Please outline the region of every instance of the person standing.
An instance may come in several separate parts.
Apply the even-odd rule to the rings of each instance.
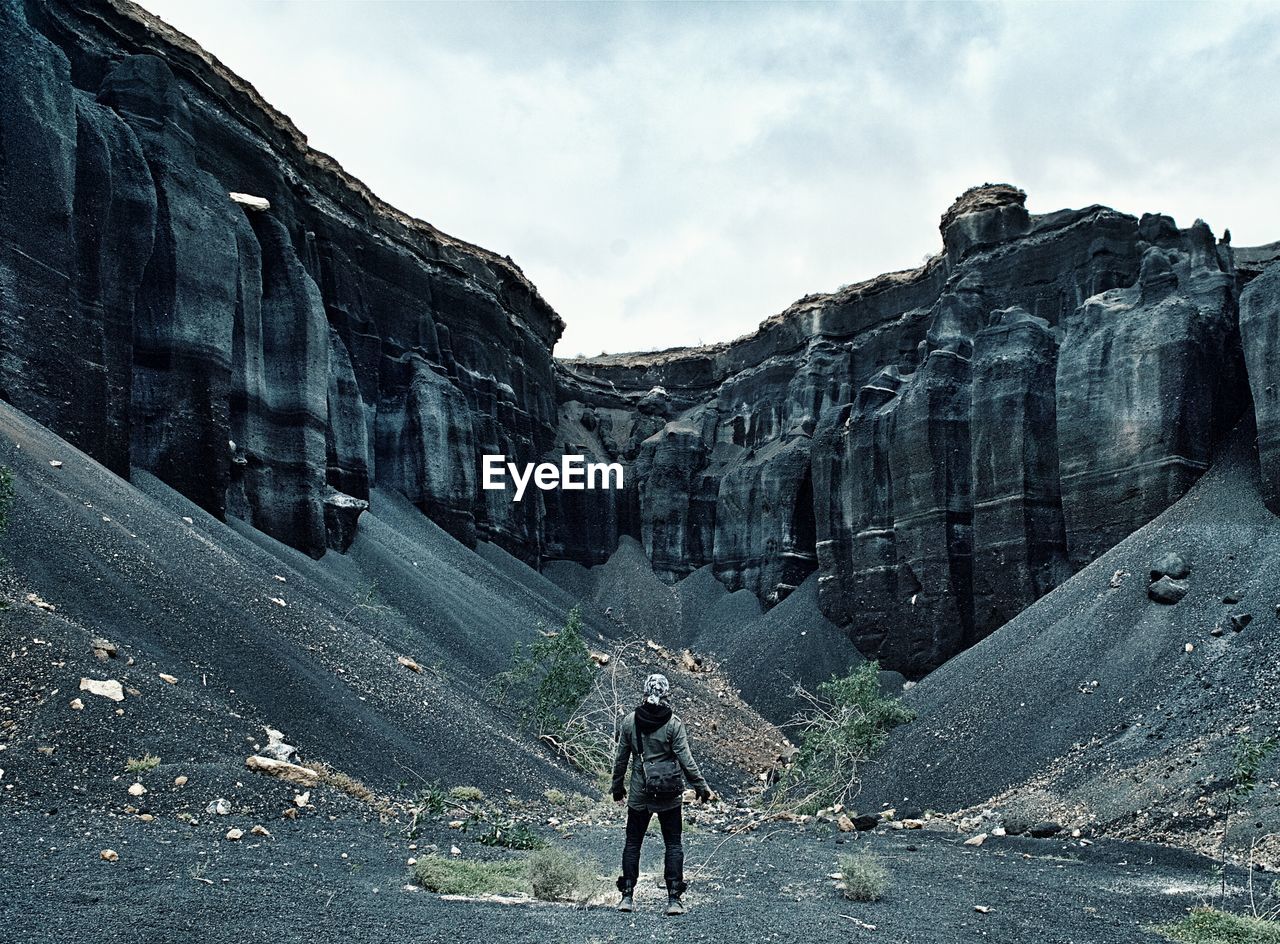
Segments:
[[[670,684],[664,675],[651,673],[645,681],[643,702],[623,719],[612,777],[612,799],[627,806],[626,838],[622,857],[622,874],[616,884],[622,896],[618,911],[633,912],[633,900],[643,840],[654,813],[658,818],[665,846],[664,877],[668,893],[667,916],[686,913],[681,897],[686,887],[683,876],[682,809],[685,778],[701,803],[714,796],[691,754],[686,726],[670,707]],[[629,765],[631,769],[629,791],[624,785]]]

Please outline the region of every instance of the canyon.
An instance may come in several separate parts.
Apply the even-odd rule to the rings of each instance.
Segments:
[[[148,472],[217,518],[238,520],[314,558],[349,548],[375,488],[399,494],[463,544],[492,543],[537,568],[551,561],[603,564],[627,537],[638,540],[657,575],[672,583],[706,566],[729,591],[746,590],[771,607],[816,574],[819,608],[869,659],[918,679],[985,637],[1176,502],[1209,467],[1219,446],[1242,420],[1255,422],[1264,497],[1280,513],[1280,270],[1276,245],[1240,250],[1200,220],[1185,228],[1159,212],[1136,216],[1099,206],[1032,215],[1019,188],[991,183],[964,192],[940,219],[941,250],[920,267],[803,298],[739,340],[702,347],[559,361],[553,353],[564,323],[512,260],[462,241],[393,209],[308,143],[298,128],[194,42],[125,2],[2,2],[0,24],[0,396],[123,478]],[[521,467],[576,456],[625,468],[623,489],[533,491],[521,502],[483,485],[482,456],[502,454]]]

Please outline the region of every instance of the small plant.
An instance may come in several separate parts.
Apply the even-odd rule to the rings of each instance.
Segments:
[[[126,762],[126,771],[135,774],[146,773],[156,768],[161,763],[161,759],[157,756],[149,753],[140,758],[129,757]]]
[[[884,695],[880,690],[878,662],[865,662],[844,678],[834,678],[823,683],[812,693],[797,685],[795,693],[809,705],[792,724],[799,729],[801,747],[794,763],[782,776],[776,800],[780,804],[807,812],[839,803],[846,804],[856,796],[860,785],[861,764],[882,749],[892,728],[913,719],[914,713],[902,704],[901,699]]]
[[[484,802],[485,798],[483,791],[476,787],[472,786],[455,786],[449,792],[449,796],[451,800],[461,803],[467,803],[476,804]]]
[[[431,817],[443,814],[449,808],[449,800],[447,792],[441,788],[437,781],[425,785],[408,807],[410,821],[407,831],[408,838],[417,838],[424,822]]]
[[[1248,798],[1256,787],[1260,768],[1263,763],[1280,745],[1280,736],[1273,735],[1255,740],[1246,733],[1240,736],[1233,750],[1233,768],[1230,779],[1231,786],[1226,795],[1219,866],[1221,885],[1221,894],[1225,897],[1227,889],[1227,861],[1229,849],[1229,829],[1232,815],[1237,804]]]
[[[1184,919],[1153,929],[1168,939],[1183,944],[1280,944],[1280,923],[1256,917],[1236,915],[1207,907],[1193,909]]]
[[[555,736],[561,733],[590,690],[594,663],[581,635],[582,623],[580,608],[575,606],[569,613],[563,630],[552,633],[543,633],[541,638],[526,648],[517,643],[512,667],[498,676],[494,684],[500,703],[510,703],[519,710],[521,725],[530,727],[538,737]]]
[[[472,828],[488,829],[476,837],[476,842],[484,846],[498,846],[508,849],[538,849],[546,845],[542,838],[524,823],[487,814],[478,814],[461,826],[469,834]]]
[[[416,881],[428,890],[440,894],[473,896],[484,895],[512,895],[524,892],[527,887],[527,866],[523,861],[479,862],[429,855],[418,860],[413,867],[413,875]]]
[[[537,852],[530,856],[527,862],[527,871],[530,887],[535,897],[542,900],[568,902],[589,902],[600,890],[599,866],[594,862],[568,850],[551,847]]]
[[[872,853],[866,851],[844,856],[840,861],[840,871],[844,885],[843,895],[849,900],[863,902],[872,902],[880,900],[888,889],[889,883],[888,872],[879,858]]]

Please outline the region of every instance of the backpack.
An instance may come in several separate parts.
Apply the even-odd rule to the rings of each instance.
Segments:
[[[642,737],[636,727],[636,738],[642,765],[642,775],[645,793],[651,797],[661,800],[670,799],[682,794],[684,790],[683,772],[678,760],[674,759],[645,763]],[[670,720],[663,727],[667,729],[667,741],[671,741]],[[659,731],[654,731],[649,737],[656,735]]]

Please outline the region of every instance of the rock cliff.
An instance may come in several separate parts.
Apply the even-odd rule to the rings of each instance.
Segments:
[[[918,677],[986,635],[1174,502],[1207,467],[1217,442],[1254,403],[1267,501],[1280,512],[1280,413],[1276,351],[1280,298],[1276,246],[1235,251],[1200,221],[1183,230],[1165,215],[1132,216],[1099,206],[1034,216],[1017,187],[987,184],[964,193],[941,218],[942,251],[920,267],[802,299],[738,341],[699,348],[556,362],[552,353],[563,323],[511,260],[453,238],[384,204],[197,44],[121,0],[0,0],[0,395],[122,475],[146,469],[218,517],[235,516],[313,556],[350,545],[374,484],[399,493],[464,542],[490,539],[528,561],[605,562],[625,535],[637,538],[658,574],[671,582],[707,566],[722,583],[773,605],[816,573],[821,610],[869,656]],[[494,452],[523,463],[577,452],[627,466],[625,490],[539,493],[518,504],[479,485],[479,456]]]
[[[1276,318],[1275,268],[1236,272],[1232,250],[1199,221],[1186,230],[1160,214],[1138,218],[1098,206],[1043,215],[1027,214],[1024,193],[1008,185],[984,185],[964,193],[941,219],[943,251],[920,268],[804,299],[737,342],[700,349],[575,360],[562,364],[560,441],[633,464],[634,493],[606,498],[610,511],[622,505],[658,572],[673,580],[709,563],[720,581],[775,603],[817,569],[824,615],[847,630],[863,653],[911,676],[923,674],[983,637],[1176,501],[1207,467],[1215,446],[1254,398],[1272,397]],[[550,548],[592,562],[606,553],[625,518],[598,514],[548,524]],[[1273,483],[1280,482],[1280,409],[1269,420],[1259,412],[1263,461]],[[1241,350],[1239,290],[1256,276],[1244,293],[1246,342]]]
[[[476,487],[475,453],[499,451],[528,462],[552,448],[556,397],[551,351],[563,324],[511,261],[454,239],[387,206],[323,154],[313,151],[292,124],[198,46],[130,4],[1,1],[0,19],[0,395],[124,476],[134,467],[152,472],[217,516],[233,514],[314,556],[348,543],[373,481],[394,488],[466,542],[486,536],[536,562],[542,543],[538,508],[482,499]]]

